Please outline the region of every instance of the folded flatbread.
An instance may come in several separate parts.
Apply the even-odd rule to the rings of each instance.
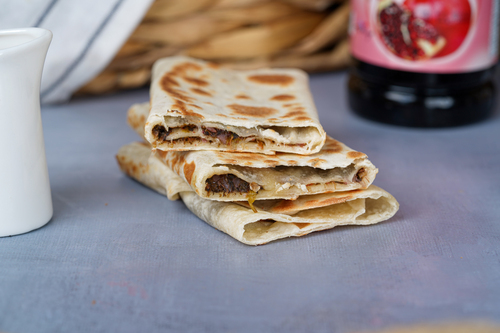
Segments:
[[[191,58],[179,56],[160,59],[154,64],[150,91],[151,101],[151,108],[145,128],[145,136],[154,148],[162,150],[219,150],[253,152],[272,154],[279,151],[306,155],[318,152],[324,143],[326,135],[320,123],[312,97],[309,91],[307,74],[297,69],[263,69],[248,71],[238,71],[220,68],[214,64]]]
[[[142,142],[134,142],[120,148],[116,156],[118,164],[123,172],[143,184],[166,196],[171,200],[175,200],[179,199],[179,193],[185,191],[192,191],[191,187],[176,175],[162,162],[159,159],[152,156],[150,144]]]
[[[192,187],[197,194],[204,198],[221,201],[273,199],[294,199],[301,195],[338,191],[344,191],[367,188],[374,180],[378,170],[368,159],[364,153],[357,152],[328,136],[326,142],[319,152],[312,155],[301,155],[286,153],[278,153],[274,155],[267,155],[251,153],[216,151],[211,150],[201,151],[166,151],[156,150],[157,157],[167,165]],[[142,136],[144,127],[142,122],[146,117],[149,108],[147,103],[133,105],[128,112],[128,123]]]
[[[359,190],[303,196],[294,201],[286,200],[267,200],[254,202],[256,213],[251,210],[246,202],[222,202],[204,199],[191,190],[190,186],[154,155],[150,155],[150,146],[144,143],[132,143],[121,148],[117,155],[117,160],[123,172],[143,184],[172,199],[176,199],[180,196],[188,208],[197,216],[215,228],[226,233],[241,242],[250,245],[258,245],[267,243],[274,240],[294,236],[302,236],[315,231],[330,229],[336,226],[345,225],[365,225],[374,224],[389,219],[397,212],[399,205],[395,198],[387,192],[373,185],[365,190]]]

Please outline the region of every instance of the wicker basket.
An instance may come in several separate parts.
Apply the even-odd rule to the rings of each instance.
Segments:
[[[348,48],[347,30],[349,15],[349,2],[341,0],[156,0],[140,24],[105,70],[79,90],[77,94],[101,94],[126,89],[141,87],[149,83],[152,64],[159,58],[181,54],[216,62],[228,67],[242,69],[250,69],[262,67],[295,67],[311,72],[329,71],[347,67],[350,60]]]

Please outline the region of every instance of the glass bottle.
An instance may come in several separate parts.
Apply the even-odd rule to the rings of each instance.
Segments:
[[[368,119],[398,125],[418,127],[439,127],[463,125],[485,119],[492,114],[495,101],[494,73],[498,55],[498,30],[499,0],[353,0],[350,25],[351,49],[354,60],[348,83],[349,103],[354,112]]]

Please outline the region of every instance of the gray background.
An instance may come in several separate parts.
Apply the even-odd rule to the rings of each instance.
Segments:
[[[447,129],[410,129],[378,124],[358,118],[348,110],[345,97],[345,73],[312,75],[311,85],[323,126],[329,135],[366,154],[380,171],[374,183],[390,192],[400,201],[401,209],[390,221],[367,227],[343,227],[256,247],[244,245],[204,223],[188,211],[181,201],[172,202],[121,174],[113,156],[119,147],[138,138],[126,124],[126,111],[130,104],[148,100],[148,91],[144,89],[111,96],[75,100],[66,105],[43,107],[43,118],[55,213],[52,221],[43,228],[20,236],[0,238],[0,332],[143,332],[166,331],[203,332],[349,332],[387,327],[398,324],[474,319],[485,319],[500,322],[500,120],[498,116],[489,121],[466,127]]]

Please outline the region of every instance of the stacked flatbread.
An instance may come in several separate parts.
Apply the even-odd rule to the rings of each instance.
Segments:
[[[365,154],[355,151],[326,135],[320,123],[308,86],[307,76],[299,70],[262,69],[251,71],[238,71],[222,69],[210,63],[185,57],[173,57],[159,60],[153,68],[150,103],[132,105],[128,113],[128,123],[146,142],[128,144],[119,150],[117,160],[123,172],[174,201],[180,197],[191,211],[207,223],[246,244],[257,245],[285,237],[298,236],[340,225],[364,225],[377,223],[394,216],[399,206],[393,196],[372,184],[378,171]]]

